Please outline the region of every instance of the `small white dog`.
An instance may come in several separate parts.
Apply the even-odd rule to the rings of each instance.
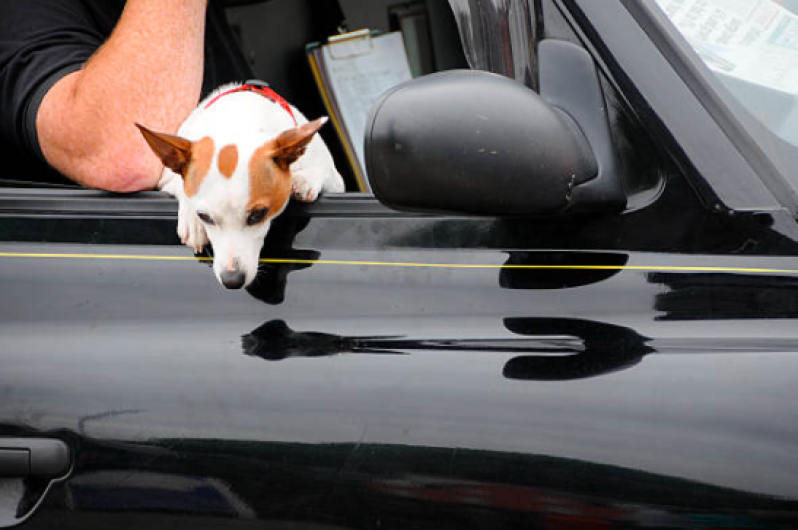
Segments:
[[[295,108],[262,83],[224,85],[205,98],[180,127],[176,135],[154,132],[136,123],[149,145],[166,166],[157,188],[176,197],[179,204],[177,232],[182,242],[198,252],[210,241],[214,252],[214,272],[221,284],[235,290],[250,284],[257,274],[260,251],[272,220],[283,212],[291,196],[303,202],[314,202],[321,191],[335,193],[344,192],[344,181],[334,166],[330,152],[317,132],[326,121],[326,117],[310,122]]]

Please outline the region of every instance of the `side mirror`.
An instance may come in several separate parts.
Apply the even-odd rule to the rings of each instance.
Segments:
[[[541,216],[580,211],[619,211],[626,205],[625,194],[615,160],[603,98],[592,58],[580,47],[563,41],[541,41],[538,52],[541,95],[506,77],[481,71],[459,70],[436,73],[404,83],[383,95],[373,108],[368,119],[365,146],[367,172],[376,198],[388,206],[400,210],[506,216]]]

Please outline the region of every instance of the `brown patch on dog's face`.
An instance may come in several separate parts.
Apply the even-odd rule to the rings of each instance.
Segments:
[[[228,179],[231,178],[237,166],[238,158],[238,150],[234,144],[224,146],[220,149],[218,157],[218,167],[221,174]]]
[[[280,168],[274,161],[278,151],[274,141],[270,141],[256,150],[250,160],[249,167],[249,200],[246,206],[247,212],[267,207],[269,213],[264,217],[264,221],[282,211],[290,196],[292,182],[290,171]]]
[[[186,196],[193,197],[198,191],[204,179],[208,174],[213,156],[214,150],[214,142],[209,136],[192,143],[192,149],[191,158],[184,176],[184,189]]]
[[[292,184],[292,177],[289,169],[290,165],[303,155],[313,136],[328,119],[323,118],[285,131],[256,150],[250,160],[249,167],[250,189],[250,199],[246,206],[247,213],[266,207],[269,212],[263,220],[273,217],[283,210],[290,196]]]

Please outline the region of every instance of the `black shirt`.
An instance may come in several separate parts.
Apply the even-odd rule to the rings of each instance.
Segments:
[[[70,182],[48,166],[41,152],[36,135],[35,121],[39,106],[48,89],[64,76],[79,69],[110,35],[122,12],[126,0],[0,0],[0,155],[6,163],[4,168],[19,167],[20,174],[9,174],[7,169],[0,170],[0,179],[33,180],[66,183]],[[221,6],[212,1],[208,9],[205,40],[205,62],[203,82],[203,96],[221,84],[251,78],[252,74],[232,35]],[[135,76],[135,70],[126,75]]]

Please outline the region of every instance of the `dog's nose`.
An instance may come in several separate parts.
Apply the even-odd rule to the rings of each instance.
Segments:
[[[226,288],[231,289],[240,289],[244,285],[245,281],[245,273],[237,269],[232,270],[225,270],[220,274],[220,278],[221,282]]]

